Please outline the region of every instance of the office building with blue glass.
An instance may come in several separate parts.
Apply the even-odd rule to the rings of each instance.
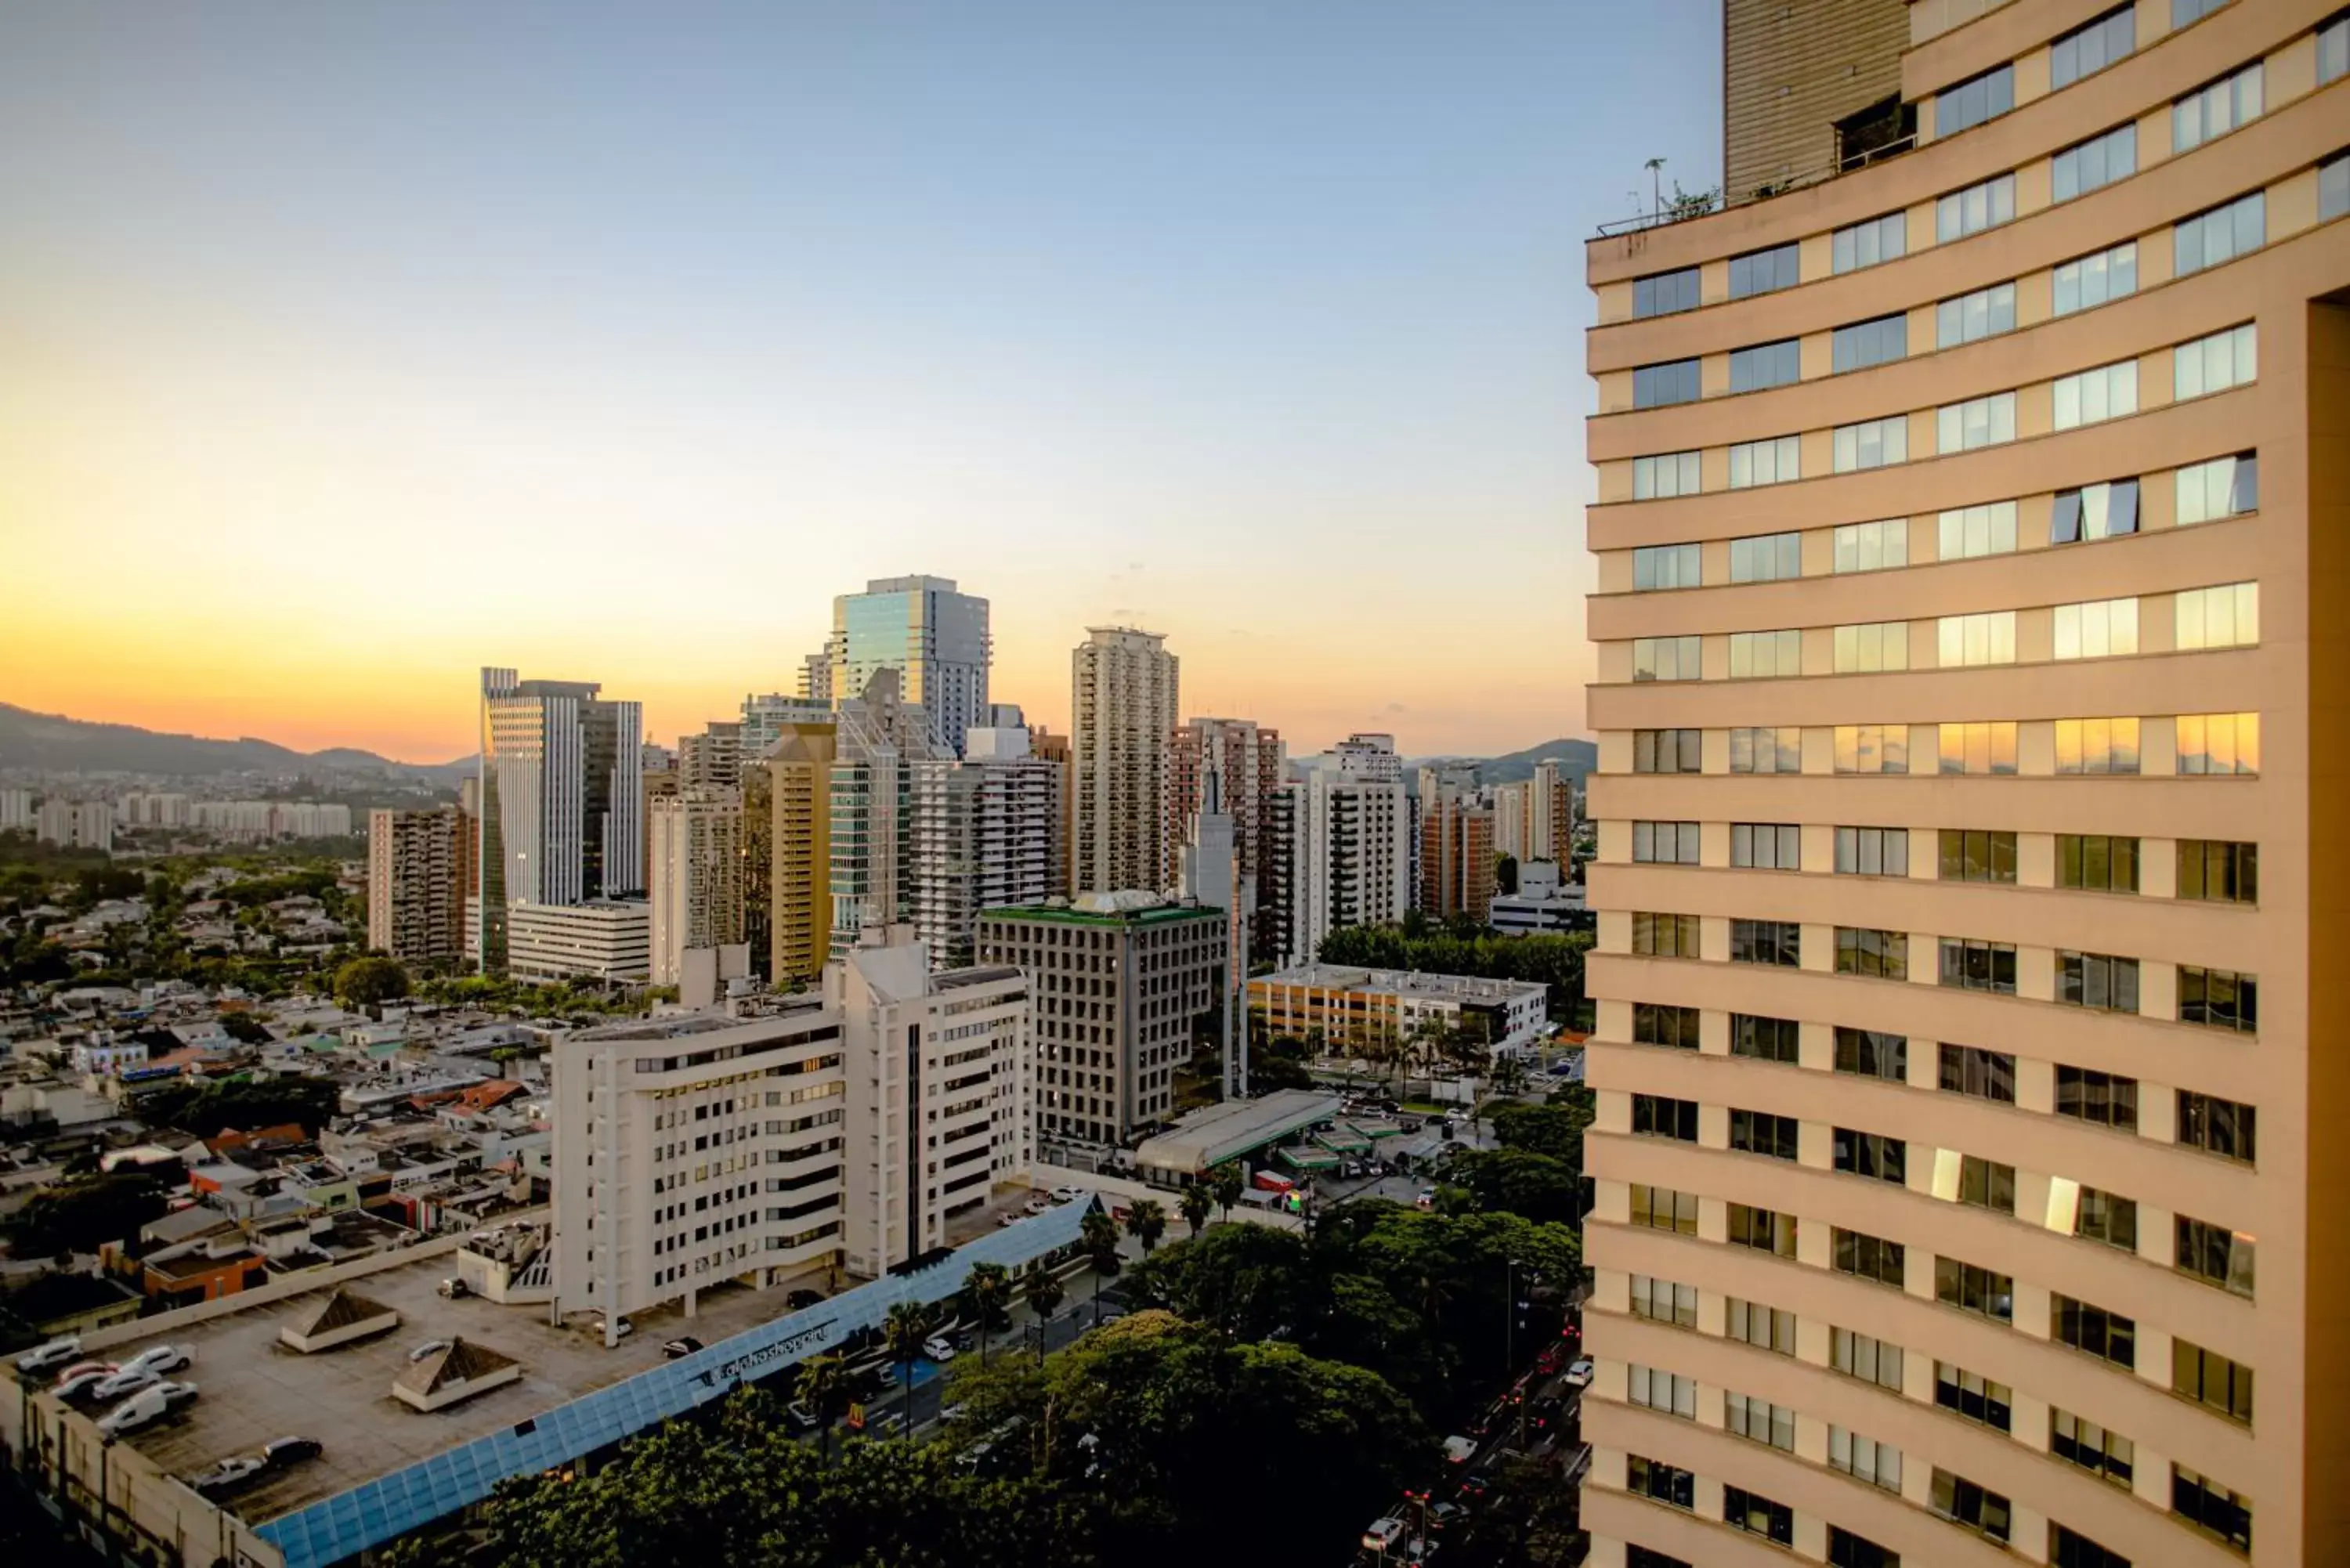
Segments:
[[[965,731],[988,723],[989,672],[992,658],[989,600],[960,592],[954,579],[916,576],[870,580],[865,592],[836,597],[829,654],[829,693],[836,699],[863,693],[872,675],[884,668],[899,671],[902,700],[920,706],[927,716],[932,746],[957,756],[963,755]]]

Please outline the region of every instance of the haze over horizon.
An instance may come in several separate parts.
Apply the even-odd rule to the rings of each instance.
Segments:
[[[1584,548],[1583,237],[1649,185],[1643,160],[1710,185],[1720,152],[1711,99],[1662,40],[1714,24],[1695,0],[1598,15],[1541,4],[1094,7],[1056,0],[800,10],[713,5],[659,25],[597,5],[216,5],[180,12],[106,1],[17,14],[0,54],[0,198],[12,218],[0,265],[0,515],[12,545],[12,612],[0,626],[0,700],[92,719],[432,759],[472,751],[476,669],[493,663],[640,699],[660,740],[731,712],[745,691],[791,690],[839,594],[906,572],[948,576],[994,604],[996,696],[1066,729],[1071,649],[1089,623],[1146,625],[1183,659],[1184,711],[1253,715],[1312,750],[1360,727],[1399,731],[1416,752],[1492,753],[1582,730]]]

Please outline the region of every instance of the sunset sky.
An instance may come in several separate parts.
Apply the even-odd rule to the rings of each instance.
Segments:
[[[1183,657],[1184,709],[1254,715],[1307,752],[1358,727],[1394,730],[1407,753],[1497,753],[1582,730],[1583,618],[1583,238],[1648,190],[1651,155],[1693,189],[1714,182],[1720,151],[1713,7],[1703,0],[1014,0],[751,5],[74,4],[11,7],[0,44],[0,701],[81,717],[438,761],[472,751],[476,666],[591,680],[647,703],[647,733],[665,741],[795,677],[828,627],[831,597],[879,576],[933,572],[993,601],[996,697],[1066,725],[1070,649],[1089,622],[1143,624]]]

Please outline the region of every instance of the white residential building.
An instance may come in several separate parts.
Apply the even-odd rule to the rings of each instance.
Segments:
[[[1586,888],[1581,885],[1562,885],[1559,866],[1548,860],[1527,860],[1518,864],[1518,889],[1513,894],[1497,894],[1492,901],[1488,923],[1498,933],[1505,935],[1555,934],[1594,928],[1594,918],[1586,900]]]
[[[54,795],[41,802],[36,816],[36,838],[64,847],[82,847],[110,851],[115,823],[113,806],[106,801],[78,802]]]
[[[847,1109],[844,1241],[847,1268],[869,1276],[947,1243],[946,1220],[984,1203],[994,1185],[1025,1176],[1034,1156],[1035,1044],[1029,980],[1015,967],[992,966],[931,973],[929,954],[910,926],[867,928],[858,946],[837,954],[825,973],[825,1003],[843,1024]]]
[[[858,694],[837,703],[827,823],[833,941],[851,945],[864,926],[894,924],[907,918],[911,899],[911,849],[909,826],[913,763],[939,754],[923,709],[903,697],[900,671],[882,667],[870,677]]]
[[[1414,860],[1411,810],[1391,735],[1355,734],[1334,749],[1333,759],[1284,790],[1295,793],[1286,816],[1289,861],[1284,893],[1291,923],[1284,962],[1310,961],[1329,931],[1339,927],[1399,921],[1410,907]]]
[[[597,900],[580,904],[517,906],[509,911],[507,970],[515,979],[542,981],[582,980],[611,984],[643,984],[648,981],[650,963],[650,907],[644,900]],[[478,940],[476,900],[468,900],[468,933]]]
[[[682,1298],[689,1317],[698,1291],[733,1279],[761,1285],[836,1257],[840,1243],[845,1081],[839,1014],[811,996],[771,1016],[740,1020],[709,1013],[682,1014],[589,1029],[556,1046],[553,1179],[555,1288],[558,1311],[601,1310],[608,1324],[646,1306]]]
[[[920,760],[911,766],[911,907],[917,930],[937,969],[952,970],[971,963],[978,916],[983,909],[1041,902],[1056,891],[1051,880],[1057,821],[1059,765],[1030,753],[1026,729],[985,727],[967,730],[965,758]]]
[[[1120,628],[1094,628],[1073,653],[1074,882],[1079,892],[1109,892],[1136,889],[1166,890],[1164,857],[1170,744],[1180,711],[1180,659],[1165,650],[1163,635]]]
[[[0,788],[0,831],[14,829],[34,829],[36,822],[34,792],[26,788]]]
[[[724,946],[743,941],[743,815],[740,790],[691,784],[674,795],[657,797],[650,803],[650,883],[649,893],[651,982],[659,986],[681,983],[686,950]]]

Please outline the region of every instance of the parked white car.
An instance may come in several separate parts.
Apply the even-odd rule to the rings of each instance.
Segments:
[[[28,1372],[39,1371],[73,1361],[80,1355],[81,1341],[78,1336],[69,1336],[50,1341],[19,1355],[15,1364],[19,1370]]]
[[[190,1479],[188,1484],[201,1494],[214,1494],[226,1491],[243,1483],[266,1468],[263,1459],[256,1456],[235,1456],[221,1461]]]
[[[143,1369],[163,1374],[176,1371],[192,1365],[192,1352],[184,1345],[161,1345],[152,1346],[120,1365],[123,1370]]]
[[[922,1349],[923,1355],[935,1363],[943,1364],[953,1360],[957,1353],[951,1341],[945,1334],[936,1334],[925,1341]]]
[[[88,1390],[88,1397],[100,1401],[118,1399],[160,1384],[164,1380],[161,1372],[134,1366],[124,1366],[111,1376],[99,1381]]]
[[[1058,1206],[1076,1201],[1087,1196],[1086,1190],[1077,1187],[1066,1185],[1051,1189],[1049,1195],[1051,1201]]]
[[[1563,1379],[1565,1386],[1580,1389],[1587,1387],[1593,1380],[1595,1370],[1593,1363],[1587,1359],[1579,1359],[1570,1365]]]
[[[194,1384],[164,1382],[143,1389],[120,1403],[96,1424],[101,1435],[111,1438],[136,1430],[158,1419],[176,1405],[194,1397],[197,1391]]]
[[[1360,1543],[1365,1551],[1384,1553],[1402,1537],[1406,1527],[1403,1520],[1390,1516],[1376,1520],[1363,1533]]]

